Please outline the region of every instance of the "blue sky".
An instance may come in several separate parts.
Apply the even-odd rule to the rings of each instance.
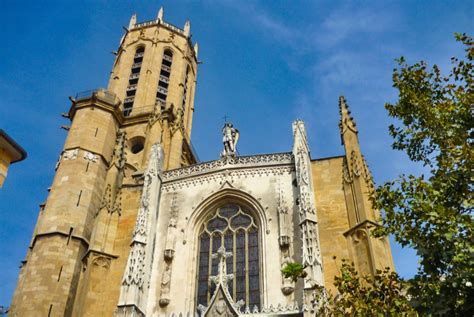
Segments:
[[[305,119],[313,158],[343,154],[338,129],[338,95],[345,94],[358,125],[361,146],[377,183],[392,179],[401,173],[422,173],[423,169],[409,161],[404,153],[393,151],[387,128],[391,121],[382,105],[396,100],[397,93],[392,87],[391,76],[395,58],[404,55],[411,63],[423,59],[448,71],[450,56],[462,56],[462,47],[453,40],[453,32],[474,33],[474,3],[470,1],[204,1],[4,1],[0,2],[0,39],[0,126],[28,151],[28,160],[12,165],[5,185],[0,191],[0,305],[9,305],[16,282],[19,263],[25,256],[41,202],[45,201],[54,173],[54,167],[67,133],[58,127],[69,123],[59,115],[70,107],[67,97],[81,91],[106,86],[113,61],[111,51],[115,50],[131,15],[137,12],[139,21],[154,19],[160,6],[164,4],[166,21],[181,27],[189,17],[194,41],[199,42],[199,66],[192,140],[202,161],[216,159],[221,149],[220,127],[226,114],[241,133],[238,152],[245,154],[291,151],[291,121],[297,118]],[[410,277],[416,272],[417,260],[415,253],[392,242],[392,249],[397,271],[404,277]]]

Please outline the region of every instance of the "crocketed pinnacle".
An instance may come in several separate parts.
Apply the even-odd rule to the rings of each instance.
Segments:
[[[357,134],[358,132],[355,121],[354,120],[351,116],[351,113],[347,104],[346,100],[344,96],[340,96],[339,99],[340,121],[339,125],[340,129],[341,138],[343,138],[344,133],[349,129],[351,131]]]

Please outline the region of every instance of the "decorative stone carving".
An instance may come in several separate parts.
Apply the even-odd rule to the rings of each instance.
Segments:
[[[286,175],[291,174],[294,168],[291,166],[270,166],[268,167],[260,167],[244,169],[227,170],[222,167],[222,170],[214,173],[210,173],[193,177],[189,177],[185,179],[179,179],[175,181],[169,181],[163,185],[163,190],[167,192],[174,191],[192,186],[197,186],[211,182],[217,182],[223,184],[227,182],[231,183],[234,178],[267,177],[271,175],[273,176]]]
[[[290,234],[290,226],[292,222],[290,218],[289,212],[289,208],[286,201],[284,197],[284,192],[282,186],[280,178],[278,182],[277,212],[278,216],[279,232],[279,244],[280,248],[281,268],[283,269],[288,263],[292,262],[290,243],[291,243]],[[290,295],[294,290],[294,282],[289,278],[285,278],[282,273],[282,285],[281,289],[284,295]]]
[[[234,278],[233,274],[227,274],[226,259],[227,258],[232,256],[232,252],[226,252],[225,247],[221,246],[218,250],[217,253],[212,255],[213,258],[219,258],[218,269],[218,276],[211,276],[210,280],[217,286],[207,308],[202,306],[197,308],[201,311],[201,317],[216,317],[220,316],[225,317],[232,317],[240,315],[240,308],[243,304],[243,302],[234,303],[232,297],[229,292],[227,283]]]
[[[352,174],[356,177],[360,177],[361,175],[361,169],[360,171],[359,161],[357,155],[355,151],[352,151],[351,156]]]
[[[147,223],[149,212],[149,205],[150,187],[152,180],[151,175],[146,174],[144,179],[143,190],[141,200],[134,232],[133,235],[134,238],[140,237],[145,238],[147,231]]]
[[[311,164],[309,151],[304,124],[302,121],[298,120],[293,123],[294,142],[293,151],[295,158],[295,163],[298,187],[298,207],[300,219],[300,226],[302,234],[303,246],[303,250],[302,259],[307,275],[304,281],[304,291],[303,295],[304,305],[309,306],[313,293],[324,285],[322,269],[322,258],[319,245],[319,239],[316,210],[313,193],[311,171]],[[305,317],[310,315],[305,313]]]
[[[166,249],[164,252],[164,257],[165,261],[170,261],[174,258],[175,250],[171,249]]]
[[[141,312],[145,311],[144,307],[146,304],[147,294],[144,290],[149,284],[152,263],[153,244],[148,244],[148,238],[154,235],[154,227],[149,225],[155,220],[156,212],[151,213],[150,209],[158,209],[158,197],[161,184],[161,180],[159,176],[163,167],[163,150],[160,144],[154,144],[151,149],[150,157],[147,168],[144,174],[144,179],[143,190],[139,208],[130,251],[123,279],[118,307],[118,313],[124,307],[128,307],[132,306]]]
[[[177,203],[177,195],[175,192],[173,195],[170,211],[170,217],[167,234],[166,241],[166,247],[164,252],[165,268],[162,275],[161,290],[160,298],[159,302],[160,306],[165,306],[169,304],[170,300],[169,293],[170,295],[170,284],[172,272],[172,262],[174,257],[175,249],[176,236],[177,224],[178,208]]]
[[[76,159],[79,151],[79,149],[74,149],[72,150],[67,150],[63,152],[62,156],[63,160],[72,160]]]
[[[351,113],[348,106],[344,96],[340,96],[339,101],[339,109],[341,117],[341,120],[339,124],[340,132],[341,136],[342,135],[348,130],[350,130],[355,133],[358,133],[357,127],[355,122],[351,115]]]
[[[122,283],[123,285],[130,286],[134,285],[141,289],[142,289],[144,282],[145,253],[145,245],[141,243],[133,243],[131,249],[127,265]]]
[[[93,163],[97,162],[98,157],[99,156],[95,154],[87,151],[84,151],[84,155],[83,158],[88,161]]]
[[[115,145],[112,160],[111,165],[114,164],[116,165],[118,169],[123,169],[125,165],[126,161],[126,150],[125,152],[126,145],[126,132],[121,130],[119,130],[117,134],[116,144]]]
[[[343,162],[343,180],[347,183],[349,184],[353,182],[352,176],[347,163],[346,159],[344,159]]]
[[[161,284],[161,294],[159,302],[160,306],[165,306],[169,304],[170,302],[170,298],[169,294],[170,294],[171,273],[171,265],[167,264],[164,271],[163,272]]]
[[[103,268],[107,270],[110,268],[111,258],[106,256],[101,255],[97,255],[93,257],[92,261],[92,265]]]
[[[121,198],[122,200],[121,192],[122,191],[118,190],[114,197],[112,194],[111,184],[107,184],[106,189],[104,192],[97,214],[103,209],[106,209],[109,214],[114,214],[112,213],[117,212],[120,216],[121,214]]]
[[[283,235],[279,237],[279,242],[280,248],[288,248],[290,245],[290,237],[286,235]]]
[[[279,240],[281,248],[285,248],[289,247],[289,240],[290,230],[289,226],[291,222],[289,212],[289,208],[284,196],[284,192],[282,186],[280,178],[278,181],[278,199],[277,210],[279,225]]]
[[[271,154],[248,156],[239,156],[223,158],[213,161],[197,164],[182,168],[167,171],[163,173],[163,180],[168,181],[204,174],[230,167],[241,167],[281,165],[290,164],[293,162],[293,155],[290,153],[279,153],[275,154]]]
[[[236,147],[239,137],[240,133],[239,133],[238,129],[234,128],[232,123],[228,122],[227,121],[222,129],[223,138],[223,142],[224,148],[222,153],[221,154],[222,157],[229,156],[235,156],[237,152]]]

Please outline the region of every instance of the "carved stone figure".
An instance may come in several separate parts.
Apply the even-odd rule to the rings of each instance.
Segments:
[[[221,155],[222,156],[230,156],[228,155],[235,156],[236,154],[236,148],[237,142],[239,138],[239,131],[235,128],[234,128],[232,123],[226,122],[222,130],[223,135],[223,139],[224,149]]]
[[[86,151],[84,153],[84,159],[88,161],[93,163],[97,162],[98,156],[96,154]]]
[[[167,264],[164,271],[163,272],[161,284],[161,297],[159,301],[160,306],[164,306],[168,305],[170,301],[170,297],[169,295],[170,291],[171,273],[171,265]]]
[[[79,150],[77,149],[73,149],[75,150],[68,150],[64,151],[63,155],[63,159],[66,160],[72,160],[76,159]]]

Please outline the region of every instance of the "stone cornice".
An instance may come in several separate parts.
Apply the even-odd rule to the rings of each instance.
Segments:
[[[268,154],[248,156],[224,157],[218,160],[210,161],[181,168],[171,170],[163,172],[163,182],[165,183],[206,174],[218,171],[229,169],[249,168],[256,167],[272,167],[276,166],[289,165],[293,163],[293,155],[290,153],[277,153],[273,154]]]
[[[31,241],[30,249],[33,249],[35,244],[37,239],[50,236],[56,236],[54,235],[65,237],[63,238],[68,238],[70,234],[59,231],[48,231],[50,232],[39,233],[35,235],[32,242]],[[72,234],[71,237],[70,235],[71,240],[79,240],[87,249],[89,246],[89,240],[82,236]]]
[[[364,228],[368,228],[370,226],[376,227],[380,227],[381,225],[371,220],[365,220],[344,232],[343,235],[346,236],[351,234],[358,229]]]
[[[104,252],[94,249],[88,249],[82,258],[83,262],[89,255],[90,254],[95,254],[107,257],[113,259],[115,259],[119,257],[120,256]]]
[[[94,109],[97,108],[111,113],[119,124],[123,124],[124,118],[122,112],[120,108],[121,102],[117,97],[113,102],[104,98],[100,95],[101,91],[99,90],[93,92],[88,97],[77,100],[72,99],[72,104],[69,111],[69,117],[72,121],[77,111],[84,108],[90,108]]]

